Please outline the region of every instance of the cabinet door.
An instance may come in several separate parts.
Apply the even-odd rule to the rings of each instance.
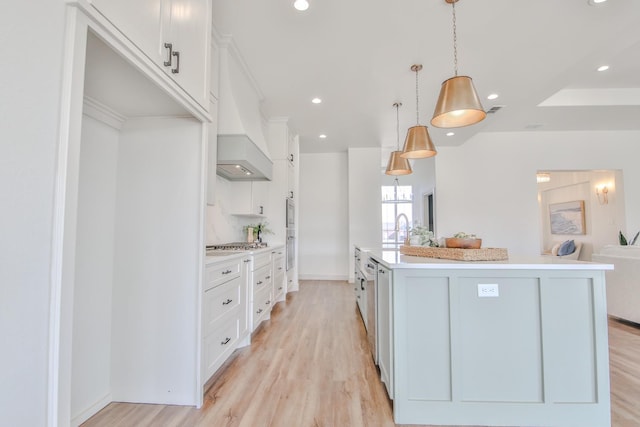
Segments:
[[[169,13],[164,0],[140,0],[136,1],[122,0],[91,0],[91,4],[127,38],[142,50],[144,54],[157,63],[164,53],[163,43],[161,39],[163,15]]]
[[[172,43],[174,51],[179,53],[179,68],[176,55],[170,72],[172,77],[199,104],[206,107],[209,101],[209,89],[208,85],[209,77],[210,36],[209,17],[211,15],[210,0],[168,0],[170,4],[170,17],[169,32],[166,39]]]
[[[377,337],[379,360],[379,364],[381,379],[385,385],[390,398],[393,399],[394,395],[393,384],[393,353],[392,348],[393,344],[392,337],[392,317],[391,312],[392,308],[391,277],[391,270],[379,265],[377,288],[378,303],[377,306]]]

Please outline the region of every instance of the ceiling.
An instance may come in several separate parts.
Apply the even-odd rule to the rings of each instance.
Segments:
[[[612,0],[592,6],[587,0],[545,0],[525,1],[503,0],[460,0],[456,6],[459,74],[472,76],[485,110],[498,106],[505,106],[479,124],[454,130],[455,136],[446,136],[447,130],[431,127],[430,122],[442,81],[453,76],[452,7],[443,0],[309,0],[310,8],[302,13],[294,9],[292,0],[213,0],[214,25],[218,33],[232,38],[259,88],[265,117],[288,117],[291,130],[300,135],[300,150],[304,153],[345,151],[348,147],[382,147],[389,152],[396,144],[396,113],[392,103],[400,101],[400,145],[404,140],[407,128],[416,124],[415,74],[410,70],[411,64],[422,64],[424,68],[419,74],[420,124],[427,125],[436,146],[454,146],[462,144],[478,132],[525,131],[617,130],[640,130],[640,0]],[[596,68],[604,64],[611,66],[607,72],[597,72]],[[493,101],[485,99],[492,92],[500,95]],[[322,104],[311,104],[313,97],[322,98]]]

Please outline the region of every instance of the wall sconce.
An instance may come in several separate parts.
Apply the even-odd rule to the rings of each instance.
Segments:
[[[537,183],[543,183],[550,182],[551,178],[550,174],[548,173],[537,173],[536,175],[536,179]]]
[[[598,200],[599,205],[604,205],[608,204],[608,188],[605,184],[605,186],[602,186],[596,187],[596,193]]]

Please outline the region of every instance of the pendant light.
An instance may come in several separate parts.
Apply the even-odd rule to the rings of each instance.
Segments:
[[[455,4],[458,0],[445,0],[445,2],[452,5],[453,23],[454,77],[444,81],[442,85],[440,93],[431,123],[433,126],[443,128],[452,128],[468,126],[480,122],[486,117],[486,113],[483,108],[474,86],[471,78],[467,76],[458,76],[457,47]]]
[[[385,174],[390,175],[407,175],[413,173],[408,159],[401,157],[402,151],[400,151],[399,142],[399,107],[402,106],[402,103],[397,102],[392,105],[396,108],[396,116],[397,150],[392,152],[390,156]]]
[[[404,143],[403,152],[399,155],[405,159],[426,158],[434,156],[437,154],[436,148],[430,138],[427,127],[419,125],[419,103],[418,80],[418,72],[422,69],[422,65],[412,65],[411,70],[416,73],[416,117],[417,125],[408,129],[407,135]]]

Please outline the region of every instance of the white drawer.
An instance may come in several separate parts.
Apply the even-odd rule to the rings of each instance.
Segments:
[[[272,283],[271,270],[270,266],[266,265],[254,271],[252,275],[253,277],[253,291],[254,295],[257,293],[261,292],[262,289],[266,288],[270,288]]]
[[[260,322],[269,316],[271,309],[272,305],[271,294],[271,289],[267,289],[264,291],[262,291],[256,294],[253,304],[253,331],[258,326]]]
[[[276,273],[274,278],[273,285],[274,301],[282,301],[285,299],[284,296],[286,293],[286,277],[283,271],[280,273]]]
[[[253,270],[255,271],[271,263],[271,252],[267,251],[254,255],[253,256]]]
[[[243,259],[240,258],[222,263],[209,265],[206,269],[206,277],[204,289],[206,290],[238,277],[241,275],[241,267],[243,263]]]
[[[215,325],[216,321],[234,309],[239,310],[241,299],[241,277],[235,277],[234,279],[219,286],[207,290],[204,294],[203,316],[204,318],[204,334],[205,336],[212,332]]]
[[[204,355],[206,374],[207,379],[212,375],[233,351],[236,347],[239,335],[239,326],[240,322],[238,317],[231,317],[230,319],[217,323],[214,332],[205,337],[204,342]]]

